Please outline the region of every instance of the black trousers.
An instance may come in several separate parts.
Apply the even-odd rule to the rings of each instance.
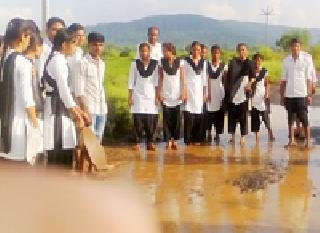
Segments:
[[[268,110],[264,111],[260,111],[253,107],[251,111],[251,131],[254,132],[259,132],[260,130],[261,120],[263,121],[267,129],[270,130],[271,128],[270,118],[269,115]]]
[[[229,134],[234,134],[236,130],[237,123],[239,122],[240,124],[241,135],[244,136],[248,134],[248,103],[247,101],[237,105],[236,105],[232,103],[229,104],[228,115],[228,130]]]
[[[73,150],[63,150],[59,149],[61,150],[53,150],[47,151],[48,157],[48,164],[55,164],[68,165],[72,166],[73,154]]]
[[[212,125],[214,125],[217,136],[218,134],[222,134],[224,130],[225,112],[225,110],[223,106],[217,111],[211,112],[209,110],[208,115],[208,128],[211,132],[212,128]]]
[[[179,140],[180,136],[180,110],[180,105],[178,105],[174,107],[169,107],[165,105],[163,105],[163,122],[164,140],[167,142],[173,138],[175,140]]]
[[[204,128],[203,119],[203,114],[193,114],[185,111],[184,114],[184,142],[187,143],[200,143],[204,141],[203,128]]]
[[[308,106],[305,98],[286,98],[285,100],[285,104],[288,114],[288,124],[291,125],[293,124],[294,116],[296,116],[301,122],[304,128],[309,126],[308,117]]]
[[[134,125],[134,129],[135,143],[139,143],[142,142],[142,139],[145,132],[147,143],[151,143],[155,142],[155,137],[154,139],[155,134],[157,118],[157,114],[133,114]]]

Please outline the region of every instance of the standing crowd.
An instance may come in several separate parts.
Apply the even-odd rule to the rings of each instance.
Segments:
[[[82,48],[86,37],[85,27],[75,22],[67,28],[63,19],[52,17],[47,21],[46,38],[42,39],[39,27],[31,20],[15,18],[8,23],[4,36],[0,38],[1,68],[0,91],[1,148],[0,156],[12,160],[27,160],[32,164],[38,154],[46,155],[49,163],[71,164],[74,157],[74,151],[83,145],[82,129],[89,126],[101,143],[103,138],[107,111],[106,97],[104,89],[105,71],[105,63],[102,57],[106,40],[103,35],[97,32],[87,33],[88,51],[85,55]],[[149,27],[148,32],[148,41],[138,45],[136,57],[131,64],[128,82],[128,102],[133,118],[135,144],[133,149],[138,150],[145,135],[148,150],[155,150],[155,136],[160,118],[158,109],[162,108],[163,134],[167,149],[177,149],[182,124],[184,132],[184,144],[195,145],[212,141],[212,128],[216,129],[214,139],[218,143],[224,131],[226,118],[231,143],[235,143],[235,134],[238,123],[240,127],[240,144],[243,145],[248,131],[248,116],[251,111],[251,130],[258,140],[262,121],[267,128],[269,142],[274,140],[270,119],[270,86],[268,80],[268,72],[262,65],[264,55],[257,53],[249,60],[248,47],[245,43],[239,43],[236,48],[237,56],[226,64],[221,59],[222,49],[218,44],[211,45],[211,59],[207,60],[207,47],[196,41],[192,43],[190,55],[182,59],[177,56],[175,44],[169,43],[159,44],[158,39],[160,32],[157,27]],[[281,104],[286,107],[288,114],[289,140],[288,146],[296,146],[294,124],[304,132],[306,148],[311,148],[310,131],[308,117],[308,107],[311,103],[315,80],[315,70],[311,55],[300,50],[301,42],[294,38],[291,42],[291,54],[283,61],[283,74],[281,80]]]

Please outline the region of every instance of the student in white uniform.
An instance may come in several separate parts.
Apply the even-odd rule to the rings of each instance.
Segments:
[[[192,44],[191,52],[191,56],[186,57],[184,63],[185,84],[186,88],[186,95],[184,123],[185,124],[184,141],[186,145],[190,145],[192,143],[197,145],[203,142],[203,106],[207,98],[205,93],[207,84],[206,65],[205,61],[201,57],[201,44],[195,40]]]
[[[225,96],[224,82],[228,67],[221,59],[221,49],[219,45],[213,45],[211,48],[211,61],[209,61],[207,66],[208,86],[208,101],[207,105],[208,111],[208,133],[211,137],[212,125],[214,125],[216,134],[215,139],[216,143],[220,141],[220,136],[224,131],[224,124],[225,118],[223,101]]]
[[[80,108],[76,104],[74,99],[72,96],[68,81],[69,71],[68,73],[67,57],[72,56],[75,51],[75,40],[72,34],[64,29],[60,29],[54,38],[53,49],[45,65],[44,78],[45,92],[46,96],[45,100],[44,117],[44,148],[48,153],[48,163],[60,163],[70,165],[72,164],[72,160],[73,150],[76,145],[76,135],[75,126],[81,129],[84,126],[83,113]]]
[[[40,130],[36,131],[30,130],[30,134],[28,134],[28,152],[32,154],[26,159],[28,159],[30,163],[34,164],[37,154],[43,153],[43,138],[42,134],[43,126],[43,94],[40,87],[37,76],[36,75],[35,60],[39,58],[42,52],[43,46],[43,40],[38,32],[33,32],[31,35],[30,43],[25,52],[24,51],[25,57],[29,59],[32,64],[32,85],[33,97],[35,102],[36,116],[40,124]],[[32,142],[35,141],[37,142]]]
[[[99,140],[102,142],[108,110],[106,101],[104,85],[105,75],[105,64],[101,57],[103,53],[105,44],[105,38],[102,34],[95,32],[91,32],[88,36],[88,49],[89,51],[82,60],[81,63],[80,75],[81,79],[80,86],[80,90],[76,92],[77,94],[77,98],[80,99],[80,105],[82,110],[87,112],[90,114],[92,123],[91,128]]]
[[[67,58],[70,75],[69,74],[71,90],[74,97],[75,96],[77,95],[76,90],[78,89],[77,85],[79,85],[80,68],[82,57],[83,59],[83,52],[82,47],[85,41],[85,30],[83,26],[81,24],[77,23],[73,23],[68,27],[68,31],[72,33],[76,40],[76,50],[73,56]],[[77,99],[76,102],[78,103]]]
[[[209,131],[208,116],[207,102],[205,102],[203,108],[203,128],[202,126],[203,134],[204,142],[206,142],[210,143],[212,140],[211,134],[208,134],[208,137],[207,135],[207,131]],[[201,44],[201,57],[207,64],[208,54],[208,48],[205,44]],[[208,95],[208,87],[206,87],[205,94]]]
[[[269,142],[274,141],[273,131],[272,131],[270,119],[270,101],[268,101],[270,88],[268,80],[268,72],[265,68],[261,66],[263,59],[263,55],[258,53],[254,54],[252,59],[254,63],[256,76],[253,80],[252,87],[252,99],[251,97],[252,102],[251,119],[251,131],[255,133],[256,138],[256,142],[259,142],[260,134],[259,136],[261,122],[260,117],[261,117],[268,131],[268,138]]]
[[[281,105],[285,105],[288,113],[288,125],[290,138],[287,147],[293,147],[297,146],[294,135],[294,130],[293,126],[294,114],[301,122],[306,136],[305,147],[307,149],[311,149],[312,147],[309,123],[308,118],[308,105],[310,105],[312,100],[312,88],[314,67],[309,57],[305,53],[301,52],[301,42],[295,38],[291,40],[291,54],[284,59],[283,63],[281,83],[280,89],[281,101]]]
[[[27,126],[39,129],[39,124],[36,117],[35,106],[32,90],[32,63],[22,54],[26,49],[30,42],[30,36],[31,30],[30,25],[26,20],[15,18],[8,23],[5,35],[5,45],[4,56],[1,63],[1,69],[2,73],[1,82],[1,96],[0,100],[1,128],[2,148],[4,153],[1,153],[1,156],[7,159],[14,160],[26,160],[27,156]]]
[[[231,136],[230,143],[235,143],[235,134],[236,128],[238,121],[240,124],[241,136],[240,140],[240,144],[244,145],[245,141],[245,137],[248,133],[248,93],[250,92],[252,79],[254,79],[255,75],[254,69],[252,61],[248,59],[248,49],[246,43],[239,43],[237,46],[237,50],[238,56],[230,61],[228,68],[227,82],[229,86],[227,89],[230,90],[230,100],[228,111],[228,131]]]
[[[158,68],[158,62],[155,60],[150,58],[150,45],[147,43],[143,43],[139,45],[140,58],[132,62],[129,74],[128,86],[129,92],[128,99],[128,103],[131,109],[131,113],[133,114],[135,137],[135,144],[133,148],[135,150],[140,150],[140,144],[144,131],[147,138],[147,150],[156,150],[155,143],[154,133],[155,135],[155,124],[158,114],[158,81],[159,77]]]
[[[48,20],[48,21],[46,25],[46,30],[47,38],[44,39],[43,47],[43,51],[40,57],[36,62],[37,72],[37,74],[39,81],[42,80],[44,69],[45,64],[52,50],[54,39],[55,36],[58,30],[65,28],[65,23],[63,19],[57,17],[53,17]]]
[[[148,43],[150,47],[150,58],[158,61],[159,63],[163,55],[162,51],[163,52],[161,43],[158,42],[158,39],[160,35],[160,31],[158,27],[153,26],[148,28],[148,32],[147,37],[148,35],[148,41],[144,43]],[[136,59],[137,59],[141,58],[140,57],[139,45],[137,46]]]
[[[160,73],[159,88],[158,87],[159,95],[159,99],[162,103],[163,113],[163,119],[164,139],[167,143],[166,148],[171,149],[178,150],[177,141],[180,137],[180,119],[181,105],[185,98],[184,81],[184,68],[183,61],[176,57],[176,47],[171,43],[163,43],[163,51],[164,57],[161,61]]]

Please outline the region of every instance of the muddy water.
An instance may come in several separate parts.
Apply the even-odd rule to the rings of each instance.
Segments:
[[[111,176],[120,176],[138,183],[144,191],[150,203],[154,205],[161,223],[162,232],[173,233],[240,232],[320,232],[320,150],[317,146],[311,151],[305,151],[301,149],[293,149],[287,150],[283,147],[287,141],[286,115],[284,110],[278,106],[273,106],[272,122],[276,139],[275,143],[267,143],[267,135],[263,129],[261,142],[257,145],[253,136],[249,136],[245,147],[227,145],[227,136],[222,137],[222,144],[218,146],[197,147],[197,146],[187,148],[181,145],[178,151],[166,151],[163,144],[159,144],[159,149],[155,152],[133,152],[128,148],[120,148],[110,147],[106,149],[110,162],[120,164]],[[240,188],[227,181],[236,179],[249,172],[261,171],[269,164],[279,167],[285,172],[281,180],[269,184],[263,189],[246,192],[241,192]],[[311,109],[311,124],[320,126],[319,109]]]
[[[29,233],[74,232],[153,233],[152,215],[133,189],[118,184],[118,180],[137,184],[144,194],[142,199],[147,201],[155,209],[162,233],[201,233],[222,232],[226,233],[267,232],[283,233],[320,232],[320,146],[316,146],[311,152],[298,149],[285,150],[283,146],[287,143],[286,115],[284,109],[278,106],[273,106],[272,122],[276,139],[275,143],[267,143],[267,131],[263,130],[260,144],[256,144],[253,135],[248,136],[246,145],[242,148],[237,144],[231,147],[227,142],[227,136],[221,137],[221,145],[184,147],[180,141],[179,151],[166,151],[161,143],[156,152],[134,152],[128,147],[106,147],[109,163],[116,165],[114,170],[96,176],[77,173],[66,168],[45,168],[41,166],[32,168],[24,163],[14,163],[0,160],[0,232]],[[281,172],[281,179],[272,180],[260,189],[241,190],[240,185],[233,185],[233,181],[254,174],[277,174],[277,170]],[[320,126],[320,110],[313,107],[310,111],[312,126]],[[315,143],[319,142],[320,130],[315,127]],[[115,184],[109,183],[116,178]]]

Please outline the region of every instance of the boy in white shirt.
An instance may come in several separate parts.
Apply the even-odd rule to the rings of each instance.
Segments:
[[[76,92],[80,88],[76,86],[79,85],[80,68],[82,57],[83,59],[83,52],[82,47],[85,41],[85,31],[84,27],[80,24],[76,23],[73,23],[68,27],[68,31],[72,33],[74,35],[76,42],[76,50],[73,56],[67,58],[70,75],[69,73],[70,85],[70,87],[73,95],[76,96]]]
[[[95,32],[91,32],[88,36],[88,48],[89,52],[83,57],[81,64],[80,73],[80,77],[81,81],[75,86],[78,86],[79,90],[76,90],[76,96],[79,102],[80,107],[91,115],[91,121],[92,123],[91,128],[101,143],[102,141],[105,127],[107,111],[108,111],[105,94],[104,85],[105,64],[101,57],[103,53],[105,44],[105,38],[102,34]]]

